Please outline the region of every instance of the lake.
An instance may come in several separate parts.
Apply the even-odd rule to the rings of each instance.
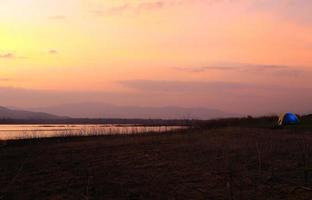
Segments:
[[[0,140],[13,140],[17,139],[40,138],[52,137],[71,136],[77,136],[100,135],[125,134],[135,134],[149,132],[155,132],[160,133],[184,128],[180,126],[151,126],[129,125],[104,124],[96,125],[68,124],[28,124],[26,125],[0,125]]]

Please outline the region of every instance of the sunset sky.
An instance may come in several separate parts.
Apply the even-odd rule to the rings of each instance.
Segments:
[[[233,113],[254,114],[269,114],[287,111],[303,113],[312,112],[312,0],[121,0],[0,0],[0,105],[27,108],[78,102],[100,102],[121,105],[148,106],[174,106],[214,108]]]

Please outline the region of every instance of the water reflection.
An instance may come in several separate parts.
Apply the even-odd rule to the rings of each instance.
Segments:
[[[35,138],[53,137],[68,136],[77,136],[100,135],[123,134],[135,134],[149,132],[165,132],[184,128],[180,126],[150,126],[128,125],[114,125],[110,124],[106,125],[85,125],[77,124],[79,125],[58,124],[54,125],[48,124],[32,124],[30,125],[0,125],[0,140],[18,139]]]

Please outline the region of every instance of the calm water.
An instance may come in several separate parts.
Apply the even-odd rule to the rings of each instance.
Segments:
[[[78,136],[97,135],[120,134],[134,134],[146,132],[160,132],[158,133],[184,128],[180,126],[154,126],[152,127],[148,126],[126,125],[78,125],[56,124],[58,125],[44,124],[37,125],[33,125],[0,125],[0,140],[16,139],[35,138],[51,137],[64,136]]]

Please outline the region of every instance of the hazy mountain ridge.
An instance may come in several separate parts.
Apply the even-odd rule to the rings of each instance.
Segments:
[[[76,103],[74,104],[65,104],[53,106],[37,108],[30,108],[29,110],[41,112],[45,112],[57,115],[74,117],[79,118],[126,118],[128,119],[132,118],[161,119],[209,119],[229,117],[236,117],[240,115],[224,112],[216,109],[200,108],[190,108],[169,106],[163,107],[147,107],[125,106],[119,106],[110,104],[98,103]]]
[[[11,109],[1,106],[0,107],[0,119],[25,119],[29,120],[34,119],[61,119],[65,117],[62,117],[50,114],[43,112],[34,112],[22,110],[15,109]]]

